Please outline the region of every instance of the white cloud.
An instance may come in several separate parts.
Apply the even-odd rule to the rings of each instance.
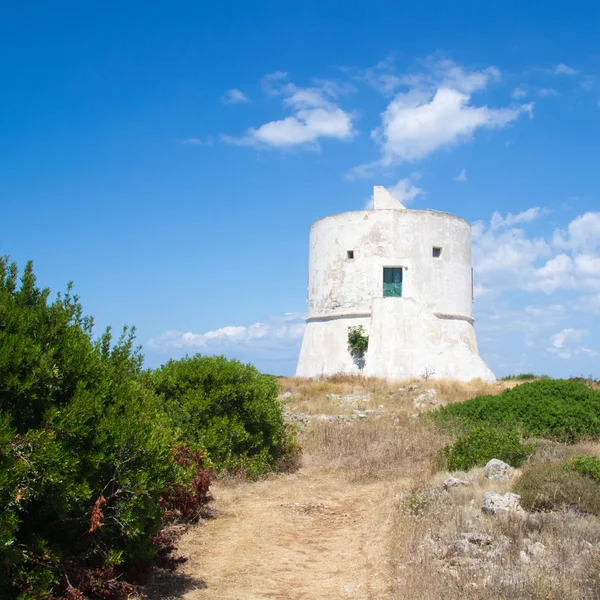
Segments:
[[[417,197],[425,195],[425,192],[419,187],[415,186],[413,182],[419,179],[421,175],[413,174],[409,178],[401,179],[395,184],[387,189],[392,195],[392,196],[405,205],[412,203]]]
[[[354,75],[355,79],[366,82],[379,92],[387,96],[391,95],[402,83],[402,79],[397,74],[393,58],[389,57],[378,63],[374,66],[361,71]]]
[[[387,96],[401,88],[407,88],[395,95],[381,116],[381,125],[371,132],[371,138],[380,146],[381,156],[379,160],[356,166],[345,175],[349,179],[371,176],[376,172],[404,162],[412,162],[425,158],[438,149],[445,148],[470,140],[478,129],[504,128],[524,113],[533,118],[533,103],[513,105],[501,108],[492,108],[485,105],[477,106],[472,103],[472,94],[487,87],[490,82],[499,80],[502,73],[495,67],[470,70],[450,60],[437,55],[418,62],[418,68],[402,75],[398,74],[390,58],[361,73],[357,78],[367,82]]]
[[[381,145],[383,154],[382,161],[384,165],[413,161],[424,158],[439,148],[450,146],[469,139],[477,128],[500,128],[517,119],[520,114],[530,108],[521,107],[505,109],[491,109],[485,106],[477,107],[469,105],[470,98],[467,94],[448,88],[439,88],[433,97],[414,90],[405,94],[398,94],[382,115],[382,126],[373,132],[373,138]]]
[[[198,138],[189,138],[185,140],[183,140],[183,144],[190,145],[202,145],[202,141]]]
[[[470,71],[459,65],[450,59],[434,55],[420,61],[416,72],[408,73],[401,78],[401,82],[410,88],[428,91],[443,88],[449,88],[469,94],[487,87],[490,80],[500,80],[501,76],[500,70],[493,66],[478,70]]]
[[[502,108],[491,108],[487,106],[474,106],[471,102],[471,94],[488,86],[489,81],[500,79],[500,72],[494,67],[474,71],[470,71],[448,59],[428,59],[424,61],[425,71],[407,74],[399,79],[401,84],[409,87],[408,91],[398,93],[382,114],[382,125],[372,132],[372,137],[381,147],[382,155],[381,162],[383,166],[422,159],[439,149],[470,140],[476,130],[483,128],[503,128],[523,114],[533,115],[533,103]]]
[[[464,167],[460,172],[461,173],[453,178],[456,181],[462,182],[466,182],[467,180],[466,171]]]
[[[473,231],[473,265],[477,284],[476,295],[481,295],[489,293],[498,294],[510,289],[522,289],[530,280],[536,265],[540,259],[551,255],[551,249],[547,242],[541,238],[529,239],[523,230],[516,228],[508,228],[494,229],[481,226]]]
[[[238,89],[232,88],[227,90],[221,98],[222,103],[227,104],[231,104],[246,103],[251,102],[247,95]]]
[[[556,230],[550,238],[530,236],[516,225],[525,225],[540,217],[545,211],[537,206],[514,215],[510,213],[504,216],[497,212],[493,214],[489,224],[475,223],[472,228],[473,250],[473,262],[476,274],[477,295],[491,294],[498,295],[507,290],[518,290],[551,294],[560,290],[600,293],[600,213],[587,213],[576,218],[564,229]],[[587,312],[594,312],[595,296],[586,296],[582,301]]]
[[[562,359],[568,359],[573,357],[582,353],[595,355],[596,353],[591,349],[579,346],[579,342],[590,333],[589,330],[576,329],[572,328],[566,328],[561,331],[551,336],[550,341],[549,351],[555,353]]]
[[[560,289],[573,289],[578,287],[578,282],[573,271],[573,262],[570,256],[563,254],[559,254],[546,261],[543,265],[533,270],[531,279],[523,284],[523,289],[530,291],[541,291],[550,294]]]
[[[320,87],[300,88],[288,82],[286,73],[279,71],[263,77],[263,88],[268,94],[283,97],[283,103],[293,114],[285,118],[268,122],[257,128],[250,128],[244,137],[221,136],[224,142],[236,145],[267,146],[282,148],[300,146],[319,147],[319,140],[323,138],[332,138],[342,140],[350,140],[354,135],[352,115],[341,109],[335,102],[336,88],[328,82],[321,82]]]
[[[597,368],[596,358],[600,349],[584,341],[597,339],[594,318],[588,315],[600,315],[600,249],[598,245],[600,226],[600,213],[587,213],[571,220],[561,229],[542,233],[548,224],[538,222],[548,211],[536,207],[514,214],[494,214],[488,223],[475,223],[472,228],[472,249],[476,302],[474,306],[478,339],[483,356],[489,356],[492,367],[505,372],[550,372],[557,377],[592,372]],[[497,356],[491,358],[488,348]]]
[[[288,313],[283,316],[272,318],[246,326],[226,326],[215,330],[202,333],[197,333],[171,330],[149,340],[146,345],[151,349],[166,351],[204,349],[210,352],[217,352],[227,348],[236,347],[270,349],[284,348],[297,345],[302,338],[305,326],[304,315],[296,313]]]
[[[393,197],[405,206],[413,202],[417,197],[426,195],[426,192],[422,189],[413,184],[420,179],[420,174],[414,172],[410,177],[398,180],[396,184],[387,187],[387,189]],[[372,195],[365,205],[365,209],[372,209],[374,200]]]
[[[515,215],[508,213],[505,218],[497,211],[493,213],[490,223],[490,229],[493,230],[503,227],[509,227],[519,223],[528,223],[538,218],[541,213],[540,207],[533,207],[535,208],[530,208]]]
[[[528,95],[528,91],[522,88],[518,87],[513,90],[512,94],[512,98],[516,99],[520,99],[525,97]]]
[[[576,75],[579,71],[563,63],[559,63],[552,69],[551,73],[558,75]]]
[[[469,71],[452,60],[444,57],[438,53],[418,61],[414,68],[403,74],[399,74],[394,61],[392,57],[388,57],[374,66],[359,72],[355,75],[356,79],[366,82],[378,91],[388,96],[393,94],[398,88],[403,87],[428,91],[446,87],[469,93],[485,88],[489,80],[500,80],[500,70],[493,66],[478,70]]]
[[[560,248],[566,248],[593,251],[600,245],[600,212],[589,212],[574,219],[568,226],[566,230],[557,230],[554,235],[553,243]]]
[[[578,272],[587,276],[596,276],[600,277],[600,256],[596,256],[584,254],[575,255],[574,261],[574,265]]]
[[[554,96],[558,96],[559,92],[555,89],[551,88],[541,88],[538,90],[538,94],[543,97]]]
[[[346,172],[344,176],[346,180],[352,181],[356,179],[365,178],[369,178],[375,176],[381,170],[381,166],[379,161],[375,161],[363,164],[353,167]]]

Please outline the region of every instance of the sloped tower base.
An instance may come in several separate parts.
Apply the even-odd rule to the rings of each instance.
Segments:
[[[415,301],[409,298],[380,298],[374,300],[369,332],[369,347],[362,372],[367,376],[398,380],[416,378],[452,379],[466,381],[477,379],[489,382],[496,381],[495,376],[479,355],[472,319],[448,315],[434,314],[425,310]]]

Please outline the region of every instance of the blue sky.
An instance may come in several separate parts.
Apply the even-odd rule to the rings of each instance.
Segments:
[[[94,315],[98,328],[135,324],[149,367],[186,353],[226,353],[278,374],[292,374],[302,336],[310,223],[325,215],[365,207],[374,185],[385,185],[411,207],[450,211],[474,224],[474,262],[478,292],[474,308],[480,352],[498,376],[517,371],[544,372],[555,376],[600,374],[600,192],[599,169],[600,111],[600,7],[597,2],[504,3],[294,2],[103,2],[33,2],[0,7],[0,251],[21,263],[33,258],[39,281],[57,292],[73,279],[86,311]]]

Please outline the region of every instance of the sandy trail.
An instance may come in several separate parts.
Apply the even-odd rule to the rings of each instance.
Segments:
[[[159,596],[192,600],[217,599],[243,600],[258,599],[292,600],[330,599],[380,599],[388,597],[391,589],[386,532],[394,495],[403,482],[351,483],[342,477],[305,468],[295,474],[280,476],[256,483],[241,483],[236,486],[217,484],[213,487],[215,519],[205,521],[184,536],[180,544],[180,552],[190,558],[175,579],[166,585],[168,592]]]

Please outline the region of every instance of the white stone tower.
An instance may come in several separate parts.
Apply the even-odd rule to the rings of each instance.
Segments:
[[[479,355],[472,318],[473,284],[470,225],[464,220],[449,214],[427,210],[408,210],[383,187],[374,187],[374,209],[342,213],[318,220],[311,226],[310,241],[308,294],[308,317],[296,374],[300,377],[316,377],[345,373],[393,379],[428,378],[495,381],[495,376]],[[363,325],[369,337],[369,346],[362,362],[352,357],[348,348],[348,326]]]

